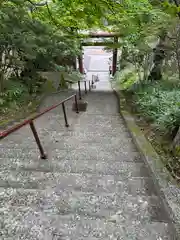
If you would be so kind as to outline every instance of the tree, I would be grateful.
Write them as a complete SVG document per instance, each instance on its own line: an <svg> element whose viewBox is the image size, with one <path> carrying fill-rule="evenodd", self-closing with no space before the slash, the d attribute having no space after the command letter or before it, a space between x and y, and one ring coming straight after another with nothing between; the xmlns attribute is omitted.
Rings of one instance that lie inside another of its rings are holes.
<svg viewBox="0 0 180 240"><path fill-rule="evenodd" d="M169 15L160 8L160 6L152 4L152 1L144 0L133 1L131 0L126 0L128 1L123 1L122 8L120 13L114 17L110 14L110 20L113 25L114 31L119 31L121 34L121 41L123 48L122 55L127 57L123 61L132 63L136 68L140 78L146 79L149 74L149 78L154 78L156 79L161 77L161 72L162 64L164 56L163 56L157 60L157 56L161 50L159 49L159 45L155 52L156 56L153 63L151 59L152 51L150 47L153 43L157 41L159 37L163 39L164 28L166 29L171 20ZM140 77L140 72L144 72L143 77Z"/></svg>
<svg viewBox="0 0 180 240"><path fill-rule="evenodd" d="M64 58L71 58L78 53L78 46L73 39L69 39L62 35L62 31L58 31L53 25L49 25L43 22L37 18L32 18L30 14L27 10L27 5L25 4L22 5L22 1L13 1L16 3L12 3L12 1L6 2L2 3L1 1L0 18L0 25L1 29L0 36L0 91L4 91L4 87L5 79L9 74L14 74L21 79L24 78L24 84L30 86L29 92L32 93L32 89L37 80L36 72L41 69L52 69L56 64L56 59L58 55L59 62L62 62Z"/></svg>

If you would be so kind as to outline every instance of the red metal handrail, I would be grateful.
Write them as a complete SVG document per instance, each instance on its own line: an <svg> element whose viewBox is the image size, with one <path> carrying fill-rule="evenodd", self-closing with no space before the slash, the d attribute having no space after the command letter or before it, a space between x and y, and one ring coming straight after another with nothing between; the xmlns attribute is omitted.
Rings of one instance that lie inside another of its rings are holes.
<svg viewBox="0 0 180 240"><path fill-rule="evenodd" d="M89 82L89 91L91 91L91 85L92 85L90 80L82 80L84 81L80 80L82 81L78 81L78 89L79 99L81 100L82 99L81 88L80 83L83 82L84 82L85 94L87 94L87 82Z"/></svg>
<svg viewBox="0 0 180 240"><path fill-rule="evenodd" d="M78 108L77 96L78 95L74 94L69 97L65 99L57 104L50 107L46 109L40 113L34 116L33 117L26 120L21 123L14 126L0 133L0 140L4 139L6 137L12 133L16 131L26 125L29 124L32 131L37 144L40 151L41 157L42 159L46 159L47 157L47 156L44 151L42 146L37 132L34 123L32 122L46 113L56 108L61 105L62 105L63 112L64 116L65 124L66 127L69 127L68 120L67 122L67 117L65 107L65 102L66 102L74 97L75 99L76 109L76 113L79 113Z"/></svg>
<svg viewBox="0 0 180 240"><path fill-rule="evenodd" d="M12 133L18 130L24 126L28 124L29 124L33 134L38 147L40 152L40 156L42 159L46 159L47 157L46 153L45 153L40 140L37 132L33 121L40 117L46 113L56 108L61 105L62 105L63 112L64 116L65 124L66 127L70 127L69 126L67 118L65 106L65 102L66 102L74 97L75 99L76 113L79 113L78 106L77 96L78 95L74 94L69 97L65 99L57 104L50 107L46 109L40 113L28 119L23 121L23 122L12 127L2 132L0 132L0 140L4 139L6 137ZM79 99L81 99L81 91L80 82L84 82L85 92L86 95L87 93L87 87L86 82L88 81L89 83L89 91L91 91L91 81L88 80L84 80L82 81L78 81L79 95ZM93 85L93 82L92 83Z"/></svg>

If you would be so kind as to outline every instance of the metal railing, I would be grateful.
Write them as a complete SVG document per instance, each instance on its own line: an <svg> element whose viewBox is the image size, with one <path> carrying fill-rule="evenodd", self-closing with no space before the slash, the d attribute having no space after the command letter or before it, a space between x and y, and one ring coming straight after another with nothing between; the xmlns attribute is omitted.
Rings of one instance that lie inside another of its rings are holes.
<svg viewBox="0 0 180 240"><path fill-rule="evenodd" d="M92 85L91 83L92 87L93 89L94 87L94 83L99 81L98 73L97 75L92 74Z"/></svg>
<svg viewBox="0 0 180 240"><path fill-rule="evenodd" d="M5 138L14 132L18 130L24 126L29 124L30 126L30 128L33 134L38 147L40 152L40 155L41 159L47 159L47 155L44 150L39 137L33 121L40 117L46 113L56 108L61 105L62 105L63 114L64 116L65 126L68 127L69 127L67 116L66 112L65 103L66 102L71 99L74 98L75 101L76 113L79 113L78 105L77 94L74 94L69 97L65 99L57 104L50 107L30 118L4 131L0 132L0 140L4 139ZM87 82L89 82L89 91L91 91L91 81L86 80L82 81L78 81L78 92L80 101L82 99L81 88L81 82L85 82L84 83L85 94L87 94Z"/></svg>
<svg viewBox="0 0 180 240"><path fill-rule="evenodd" d="M6 137L12 133L18 130L24 126L29 124L33 134L38 147L40 152L40 155L41 159L47 159L47 155L44 150L43 148L39 137L33 121L40 117L46 113L56 108L61 105L62 105L62 108L66 127L70 127L69 126L67 118L66 110L65 106L65 102L73 98L75 99L76 111L76 113L79 113L78 107L77 96L78 95L74 94L69 97L65 99L57 104L50 107L38 114L33 117L26 120L21 123L14 126L0 133L0 140L4 139Z"/></svg>
<svg viewBox="0 0 180 240"><path fill-rule="evenodd" d="M81 83L82 82L84 83L85 94L87 94L88 93L87 88L87 81L89 84L89 91L91 91L91 88L93 84L92 83L90 80L83 80L83 81L78 81L78 90L79 100L83 99L82 98Z"/></svg>

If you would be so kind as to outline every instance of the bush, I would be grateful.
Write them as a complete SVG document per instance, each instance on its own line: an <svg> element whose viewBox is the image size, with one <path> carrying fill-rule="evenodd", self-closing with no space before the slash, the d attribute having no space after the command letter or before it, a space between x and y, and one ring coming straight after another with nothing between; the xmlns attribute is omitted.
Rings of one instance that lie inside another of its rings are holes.
<svg viewBox="0 0 180 240"><path fill-rule="evenodd" d="M42 91L44 93L49 93L56 92L56 88L54 86L54 82L52 80L48 79L47 79L45 83L43 84Z"/></svg>
<svg viewBox="0 0 180 240"><path fill-rule="evenodd" d="M155 82L139 81L138 75L133 67L123 69L121 72L117 72L114 79L116 85L118 89L124 90L128 93L133 93L135 96L135 103L139 112L142 113L145 118L149 121L154 124L155 127L166 134L170 134L173 136L174 132L180 125L180 87L179 82L176 81L177 78L174 76L170 79L167 78L159 82Z"/></svg>
<svg viewBox="0 0 180 240"><path fill-rule="evenodd" d="M22 96L25 96L23 95L27 94L27 90L26 86L21 83L15 80L18 80L14 78L10 78L12 79L7 80L5 86L5 91L0 93L0 105L1 107L6 106L13 102L20 101Z"/></svg>
<svg viewBox="0 0 180 240"><path fill-rule="evenodd" d="M146 118L153 122L158 129L164 131L165 133L169 133L172 134L175 129L180 125L180 90L179 88L175 89L168 86L167 82L162 82L160 83L156 83L149 86L145 86L140 90L136 92L135 93L137 97L137 101L136 102L140 111L141 111Z"/></svg>
<svg viewBox="0 0 180 240"><path fill-rule="evenodd" d="M131 88L137 81L138 83L138 76L136 72L133 68L126 68L120 71L121 72L116 72L116 74L114 78L114 80L116 83L117 87L121 89L122 90L127 90Z"/></svg>
<svg viewBox="0 0 180 240"><path fill-rule="evenodd" d="M64 75L65 74L61 73L60 78L58 90L63 89L67 89L68 87L68 85L66 81L65 80Z"/></svg>
<svg viewBox="0 0 180 240"><path fill-rule="evenodd" d="M29 86L24 82L24 78L23 80L18 78L14 76L12 76L12 77L7 80L6 80L4 85L5 87L3 92L0 92L0 112L3 113L7 113L10 109L14 111L15 110L19 110L22 106L26 106L30 101L35 100L35 99L38 95L37 92L41 92L44 91L45 84L42 83L44 83L44 79L40 78L38 80L40 81L36 81L33 87L33 91L37 90L31 94L29 92Z"/></svg>

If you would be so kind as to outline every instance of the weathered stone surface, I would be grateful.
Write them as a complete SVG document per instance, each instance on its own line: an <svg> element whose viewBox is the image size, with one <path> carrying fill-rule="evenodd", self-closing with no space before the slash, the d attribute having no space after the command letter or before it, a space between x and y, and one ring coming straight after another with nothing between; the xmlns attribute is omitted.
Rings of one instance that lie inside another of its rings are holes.
<svg viewBox="0 0 180 240"><path fill-rule="evenodd" d="M145 137L136 123L132 115L123 106L121 113L132 136L135 142L137 147L143 156L145 162L150 170L152 174L152 178L154 182L159 196L164 204L166 210L171 219L171 221L173 224L174 232L176 232L175 239L180 239L180 205L179 201L180 195L180 191L179 187L176 182L171 176L165 167L160 156L156 152L153 148L150 143ZM122 93L120 94L116 92L121 102L125 101Z"/></svg>
<svg viewBox="0 0 180 240"><path fill-rule="evenodd" d="M155 188L150 174L136 148L118 112L115 96L110 92L92 92L87 96L88 106L87 112L78 114L72 112L72 103L67 103L68 120L70 124L69 128L64 128L64 121L61 108L55 110L35 122L45 149L48 154L48 160L38 160L39 153L28 127L22 129L1 142L0 149L0 239L12 240L68 240L86 239L93 240L97 239L130 240L176 240L173 229L168 215ZM46 100L42 108L59 101L59 96L55 95Z"/></svg>

